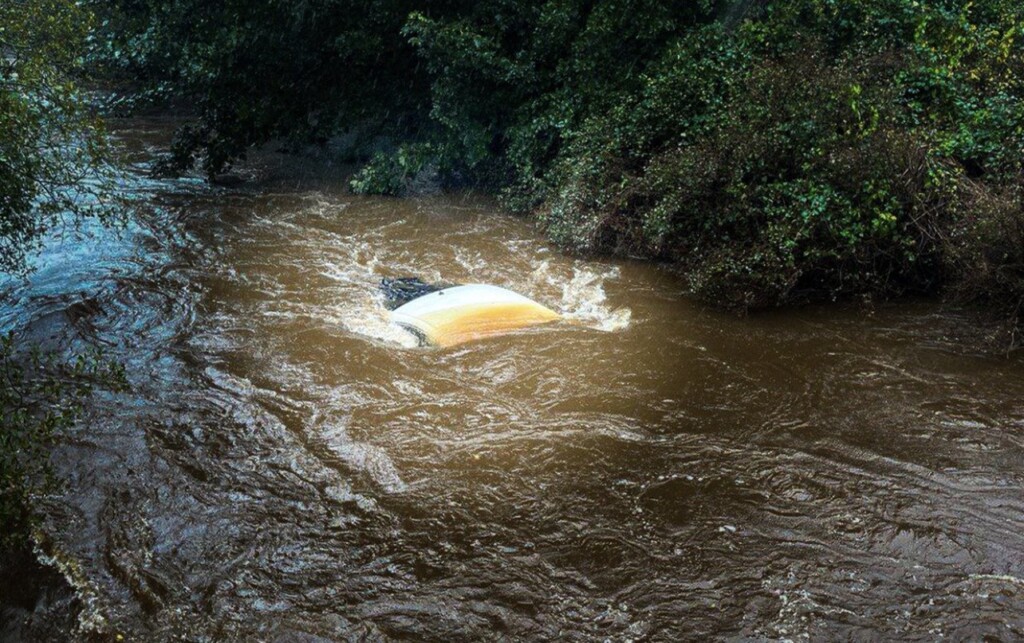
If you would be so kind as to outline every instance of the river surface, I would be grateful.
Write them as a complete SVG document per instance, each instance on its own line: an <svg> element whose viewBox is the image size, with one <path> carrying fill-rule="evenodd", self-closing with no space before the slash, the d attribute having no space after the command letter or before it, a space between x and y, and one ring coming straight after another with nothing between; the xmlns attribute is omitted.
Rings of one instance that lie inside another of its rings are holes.
<svg viewBox="0 0 1024 643"><path fill-rule="evenodd" d="M738 318L688 302L679 279L652 263L568 258L549 247L528 221L503 215L490 201L473 195L400 200L354 197L344 191L344 172L314 160L265 152L241 170L248 180L236 188L211 187L196 179L149 180L144 173L169 138L170 121L141 119L119 124L115 134L133 169L122 185L140 214L120 233L92 226L46 246L29 281L3 281L0 329L62 351L96 345L126 365L131 392L99 395L53 456L67 489L45 503L41 556L68 579L78 606L70 639L230 641L433 640L617 641L891 639L1020 640L1024 629L1024 362L974 350L973 316L928 302L834 305ZM572 322L442 350L417 347L414 338L389 323L376 287L382 277L411 275L438 281L504 285L566 314Z"/></svg>

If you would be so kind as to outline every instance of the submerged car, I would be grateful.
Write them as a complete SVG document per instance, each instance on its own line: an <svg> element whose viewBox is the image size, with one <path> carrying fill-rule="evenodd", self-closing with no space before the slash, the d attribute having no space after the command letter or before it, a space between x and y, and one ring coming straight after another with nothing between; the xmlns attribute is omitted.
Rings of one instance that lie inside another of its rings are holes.
<svg viewBox="0 0 1024 643"><path fill-rule="evenodd" d="M389 300L399 302L391 314L392 321L417 335L423 343L441 347L451 346L562 319L560 314L524 296L507 289L492 285L472 284L447 287L437 287L411 279L383 281L381 286Z"/></svg>

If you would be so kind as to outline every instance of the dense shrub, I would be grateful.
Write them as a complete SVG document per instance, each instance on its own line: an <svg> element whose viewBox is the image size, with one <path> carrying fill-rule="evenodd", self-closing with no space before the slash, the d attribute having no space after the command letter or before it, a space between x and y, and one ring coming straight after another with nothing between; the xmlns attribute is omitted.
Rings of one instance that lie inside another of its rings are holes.
<svg viewBox="0 0 1024 643"><path fill-rule="evenodd" d="M795 2L727 32L718 27L692 30L666 49L662 64L651 67L641 89L620 97L619 108L590 116L548 174L550 190L539 212L554 240L578 250L616 251L666 258L683 268L696 294L718 304L745 309L809 298L861 292L933 291L950 282L961 295L1017 304L1024 290L1013 291L1018 254L997 239L1014 239L1014 224L1022 219L1019 200L1005 196L1008 186L1020 186L1022 150L1020 10L1008 4L973 13L968 5L930 7L872 2L842 4Z"/></svg>
<svg viewBox="0 0 1024 643"><path fill-rule="evenodd" d="M561 188L549 199L542 216L555 238L573 247L615 249L671 259L686 268L696 293L724 305L743 308L770 305L806 293L842 294L855 291L929 287L935 276L930 249L915 223L933 198L925 181L924 143L899 127L886 87L875 86L867 73L827 64L821 51L809 43L802 51L769 64L763 62L726 80L728 91L710 92L716 100L690 100L691 121L682 124L680 133L638 160L616 144L616 131L629 130L641 141L645 132L657 131L644 107L660 102L654 92L643 96L635 109L598 118L562 162ZM678 65L652 85L674 85L671 75L688 76L692 68ZM694 99L707 94L697 89Z"/></svg>
<svg viewBox="0 0 1024 643"><path fill-rule="evenodd" d="M1024 202L1020 188L997 192L976 183L969 183L962 188L966 201L965 214L949 227L943 239L944 256L948 270L955 278L951 280L952 291L962 300L980 300L1007 309L1018 322L1024 312Z"/></svg>

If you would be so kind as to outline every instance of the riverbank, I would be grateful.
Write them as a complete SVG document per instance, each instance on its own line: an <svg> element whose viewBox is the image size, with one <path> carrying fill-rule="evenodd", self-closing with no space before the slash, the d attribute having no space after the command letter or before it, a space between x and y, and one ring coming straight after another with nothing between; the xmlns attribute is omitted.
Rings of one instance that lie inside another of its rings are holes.
<svg viewBox="0 0 1024 643"><path fill-rule="evenodd" d="M1024 168L1024 40L1019 31L1024 9L1012 2L918 4L736 1L708 3L609 2L471 3L425 9L413 2L361 10L320 3L293 7L264 2L256 10L200 6L181 0L176 5L108 2L98 8L108 18L91 58L98 68L142 82L159 96L190 100L198 114L176 137L167 167L198 167L211 178L268 140L288 140L293 148L349 134L348 159L363 166L349 184L357 193L402 195L428 184L454 189L470 187L498 195L506 209L532 215L558 247L584 255L640 257L672 263L685 278L686 289L710 305L741 311L864 295L931 294L990 307L1006 315L1016 329L1024 296ZM203 31L193 28L197 11L205 20Z"/></svg>
<svg viewBox="0 0 1024 643"><path fill-rule="evenodd" d="M33 551L23 548L0 550L0 641L19 642L68 640L76 629L81 607L73 588L58 571L40 562Z"/></svg>

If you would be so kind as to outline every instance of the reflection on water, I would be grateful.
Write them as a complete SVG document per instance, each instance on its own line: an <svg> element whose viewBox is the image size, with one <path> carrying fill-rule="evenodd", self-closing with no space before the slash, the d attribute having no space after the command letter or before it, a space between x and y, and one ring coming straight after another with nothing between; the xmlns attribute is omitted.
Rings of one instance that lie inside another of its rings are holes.
<svg viewBox="0 0 1024 643"><path fill-rule="evenodd" d="M292 158L267 155L248 169L254 178L241 190L212 189L194 181L131 181L144 215L121 236L106 232L47 248L30 283L5 282L0 327L52 346L101 345L127 364L133 394L100 398L54 457L69 489L46 505L46 530L58 559L85 600L81 618L87 630L147 639L297 640L403 637L418 639L662 640L738 638L1018 638L1024 636L1024 367L1018 362L973 355L954 335L966 320L928 303L813 308L736 320L684 301L675 277L651 264L573 259L552 251L526 221L501 215L483 198L373 199L344 195L341 173ZM438 351L414 348L415 338L389 324L376 287L382 277L408 275L430 281L492 283L523 293L577 321ZM166 123L136 120L118 134L133 159L143 167L168 136Z"/></svg>

